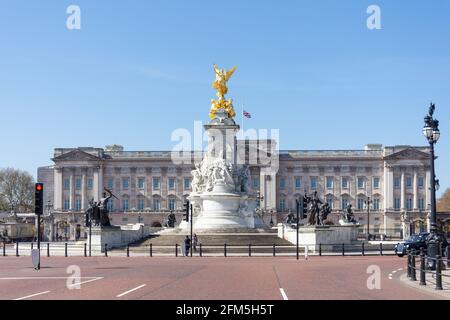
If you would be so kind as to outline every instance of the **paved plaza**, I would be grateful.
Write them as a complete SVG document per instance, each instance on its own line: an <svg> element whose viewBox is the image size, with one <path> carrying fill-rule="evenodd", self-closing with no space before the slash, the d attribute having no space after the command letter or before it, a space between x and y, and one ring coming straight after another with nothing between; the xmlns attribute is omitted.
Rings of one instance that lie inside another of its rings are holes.
<svg viewBox="0 0 450 320"><path fill-rule="evenodd" d="M410 299L417 300L440 299L446 298L431 291L425 291L411 287L399 279L405 272L405 260L393 256L375 257L315 257L306 260L302 259L298 261L291 257L277 258L223 258L167 258L163 257L153 258L136 257L132 258L108 257L94 257L90 258L74 257L60 257L42 258L42 268L39 272L31 268L31 257L0 257L0 299L13 300L41 299L46 300L92 300L97 299L116 300L250 300L303 300L307 299L370 300ZM380 289L368 289L367 283L370 276L367 272L370 266L380 267ZM79 278L70 278L79 267ZM79 283L81 289L75 289Z"/></svg>

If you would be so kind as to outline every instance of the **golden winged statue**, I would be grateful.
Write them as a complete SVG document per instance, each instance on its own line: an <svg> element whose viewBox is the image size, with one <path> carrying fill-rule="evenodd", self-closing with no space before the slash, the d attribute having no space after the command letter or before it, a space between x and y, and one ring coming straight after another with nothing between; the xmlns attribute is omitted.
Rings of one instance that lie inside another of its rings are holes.
<svg viewBox="0 0 450 320"><path fill-rule="evenodd" d="M216 96L220 99L216 100L212 100L212 104L210 112L210 118L213 119L216 117L216 113L221 109L225 110L230 118L234 118L235 112L233 106L232 99L226 100L225 96L228 92L227 82L231 77L236 70L237 66L228 71L224 69L219 69L216 64L213 65L216 76L216 78L212 85L213 88L217 90Z"/></svg>

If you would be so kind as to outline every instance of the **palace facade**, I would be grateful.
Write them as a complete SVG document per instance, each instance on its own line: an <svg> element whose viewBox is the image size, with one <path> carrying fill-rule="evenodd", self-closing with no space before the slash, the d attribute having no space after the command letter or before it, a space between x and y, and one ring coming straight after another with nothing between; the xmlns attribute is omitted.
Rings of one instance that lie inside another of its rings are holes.
<svg viewBox="0 0 450 320"><path fill-rule="evenodd" d="M417 229L426 229L430 198L430 186L429 149L425 147L366 145L362 150L295 150L279 151L276 155L278 162L276 170L257 164L251 164L251 189L260 193L265 222L277 224L291 211L295 212L296 200L305 193L317 191L320 198L327 202L333 210L328 223L337 223L343 209L352 203L357 220L361 223L361 232L367 232L367 200L370 196L369 224L371 233L399 237L405 230L405 223ZM84 214L91 200L97 201L102 195L104 188L110 189L117 198L110 202L110 216L113 224L119 225L140 222L156 227L161 227L170 211L176 212L178 223L182 218L184 201L191 191L191 172L194 168L194 163L174 164L171 152L144 151L138 152L87 147L65 149L55 148L52 166L38 168L38 181L44 183L45 188L44 195L52 225L46 238L66 237L73 239L85 237ZM238 145L255 145L258 149L259 141L238 141Z"/></svg>

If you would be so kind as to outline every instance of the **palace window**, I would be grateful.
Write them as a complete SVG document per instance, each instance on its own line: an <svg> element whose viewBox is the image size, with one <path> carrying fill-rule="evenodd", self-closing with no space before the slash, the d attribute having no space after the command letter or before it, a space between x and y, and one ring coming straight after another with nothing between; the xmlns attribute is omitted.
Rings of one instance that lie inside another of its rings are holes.
<svg viewBox="0 0 450 320"><path fill-rule="evenodd" d="M70 208L70 200L64 200L64 210L69 210Z"/></svg>
<svg viewBox="0 0 450 320"><path fill-rule="evenodd" d="M172 211L176 210L175 209L175 199L173 198L169 198L168 203L168 209Z"/></svg>
<svg viewBox="0 0 450 320"><path fill-rule="evenodd" d="M344 210L346 209L349 203L349 202L348 198L344 197L343 199L342 197L341 204L341 209Z"/></svg>
<svg viewBox="0 0 450 320"><path fill-rule="evenodd" d="M425 208L425 202L424 198L420 198L419 201L419 209L424 210Z"/></svg>
<svg viewBox="0 0 450 320"><path fill-rule="evenodd" d="M311 177L310 184L311 189L313 190L317 189L317 177Z"/></svg>
<svg viewBox="0 0 450 320"><path fill-rule="evenodd" d="M395 198L394 201L394 209L398 209L396 210L400 209L401 205L400 204L400 200L399 198Z"/></svg>
<svg viewBox="0 0 450 320"><path fill-rule="evenodd" d="M64 190L69 190L70 188L70 179L64 179L64 183L63 181L64 186Z"/></svg>
<svg viewBox="0 0 450 320"><path fill-rule="evenodd" d="M413 208L413 199L409 197L409 198L406 199L406 207L408 210L412 210Z"/></svg>
<svg viewBox="0 0 450 320"><path fill-rule="evenodd" d="M400 187L400 181L401 183L400 177L395 177L394 180L394 188L399 189Z"/></svg>
<svg viewBox="0 0 450 320"><path fill-rule="evenodd" d="M82 179L78 178L75 180L76 184L75 182L76 188L76 190L81 190L81 180Z"/></svg>
<svg viewBox="0 0 450 320"><path fill-rule="evenodd" d="M76 199L75 204L75 210L77 211L81 211L81 201L80 199Z"/></svg>
<svg viewBox="0 0 450 320"><path fill-rule="evenodd" d="M358 189L364 189L365 187L365 181L363 177L358 177L357 180Z"/></svg>
<svg viewBox="0 0 450 320"><path fill-rule="evenodd" d="M175 178L169 178L168 182L168 186L169 190L174 190L175 188Z"/></svg>
<svg viewBox="0 0 450 320"><path fill-rule="evenodd" d="M286 186L286 183L285 178L280 178L280 183L279 181L280 187L281 188L279 189L284 190Z"/></svg>
<svg viewBox="0 0 450 320"><path fill-rule="evenodd" d="M333 205L334 201L333 202L333 197L332 195L328 195L326 198L326 202L331 209L333 209Z"/></svg>
<svg viewBox="0 0 450 320"><path fill-rule="evenodd" d="M160 188L160 178L155 178L157 177L153 178L153 189L155 190L159 190Z"/></svg>
<svg viewBox="0 0 450 320"><path fill-rule="evenodd" d="M253 178L253 187L256 191L257 190L259 189L259 185L260 181L259 178Z"/></svg>
<svg viewBox="0 0 450 320"><path fill-rule="evenodd" d="M407 177L406 180L406 188L411 189L412 187L412 179L411 177Z"/></svg>
<svg viewBox="0 0 450 320"><path fill-rule="evenodd" d="M161 202L159 198L154 198L153 201L153 210L156 211L160 211L161 209Z"/></svg>
<svg viewBox="0 0 450 320"><path fill-rule="evenodd" d="M184 178L184 190L190 190L191 186L191 179L189 178Z"/></svg>
<svg viewBox="0 0 450 320"><path fill-rule="evenodd" d="M88 190L92 190L93 188L93 180L92 178L88 178L87 181L87 188Z"/></svg>
<svg viewBox="0 0 450 320"><path fill-rule="evenodd" d="M346 177L342 177L342 181L340 182L342 182L341 187L344 189L348 189L349 187L348 178Z"/></svg>
<svg viewBox="0 0 450 320"><path fill-rule="evenodd" d="M424 179L423 177L419 177L418 180L418 186L419 188L423 188L424 186Z"/></svg>
<svg viewBox="0 0 450 320"><path fill-rule="evenodd" d="M114 200L112 199L110 199L107 205L108 211L113 212L114 210Z"/></svg>
<svg viewBox="0 0 450 320"><path fill-rule="evenodd" d="M139 211L143 211L145 206L145 200L141 198L139 198L138 201L138 209Z"/></svg>
<svg viewBox="0 0 450 320"><path fill-rule="evenodd" d="M123 211L128 211L129 209L129 200L127 199L123 199L123 205L122 207Z"/></svg>
<svg viewBox="0 0 450 320"><path fill-rule="evenodd" d="M138 178L138 189L142 189L141 190L145 188L145 178L141 177L142 178Z"/></svg>
<svg viewBox="0 0 450 320"><path fill-rule="evenodd" d="M373 210L380 210L380 199L376 198L374 198L372 204Z"/></svg>
<svg viewBox="0 0 450 320"><path fill-rule="evenodd" d="M280 212L284 212L286 208L285 201L285 199L280 199L279 208L279 210Z"/></svg>
<svg viewBox="0 0 450 320"><path fill-rule="evenodd" d="M114 187L114 180L113 178L109 178L108 181L108 187L109 189L113 189Z"/></svg>
<svg viewBox="0 0 450 320"><path fill-rule="evenodd" d="M302 178L299 177L295 178L295 189L301 189L301 179Z"/></svg>
<svg viewBox="0 0 450 320"><path fill-rule="evenodd" d="M373 188L375 189L379 189L380 187L380 178L378 177L374 177L373 180Z"/></svg>
<svg viewBox="0 0 450 320"><path fill-rule="evenodd" d="M357 206L358 210L362 211L363 209L364 211L364 205L365 199L363 198L358 198L357 202Z"/></svg>
<svg viewBox="0 0 450 320"><path fill-rule="evenodd" d="M123 178L122 181L123 190L128 190L129 188L129 178Z"/></svg>
<svg viewBox="0 0 450 320"><path fill-rule="evenodd" d="M333 189L333 177L326 177L326 188L330 190L331 189Z"/></svg>

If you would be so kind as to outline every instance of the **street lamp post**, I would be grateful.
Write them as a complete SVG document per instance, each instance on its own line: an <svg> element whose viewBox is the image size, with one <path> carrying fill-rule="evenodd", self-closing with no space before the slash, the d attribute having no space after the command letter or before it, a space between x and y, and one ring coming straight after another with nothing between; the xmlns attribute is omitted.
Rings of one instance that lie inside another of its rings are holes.
<svg viewBox="0 0 450 320"><path fill-rule="evenodd" d="M431 103L428 115L424 119L423 133L429 142L430 148L430 197L431 195L430 204L430 234L427 239L427 246L428 264L431 269L435 269L436 265L435 259L437 254L438 246L440 243L440 237L437 230L436 207L436 184L437 182L435 172L435 157L434 146L438 141L440 137L439 125L439 121L433 117L435 109L435 104Z"/></svg>
<svg viewBox="0 0 450 320"><path fill-rule="evenodd" d="M367 210L367 240L369 241L371 240L370 231L370 206L372 203L373 202L370 197L367 197L367 200L365 202Z"/></svg>

